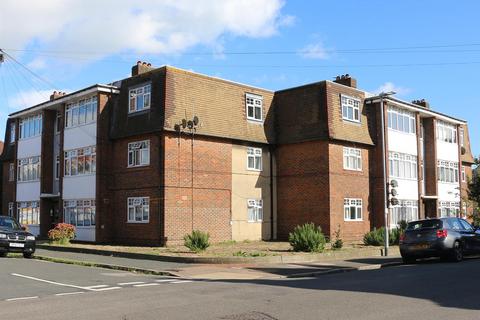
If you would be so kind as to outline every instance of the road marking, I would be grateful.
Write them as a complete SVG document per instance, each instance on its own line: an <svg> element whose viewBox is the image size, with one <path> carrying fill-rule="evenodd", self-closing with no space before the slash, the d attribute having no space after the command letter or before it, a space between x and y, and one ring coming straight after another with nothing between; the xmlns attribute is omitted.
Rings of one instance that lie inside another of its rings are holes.
<svg viewBox="0 0 480 320"><path fill-rule="evenodd" d="M187 283L192 282L194 281L188 280L182 280L178 281L170 282L173 284Z"/></svg>
<svg viewBox="0 0 480 320"><path fill-rule="evenodd" d="M108 285L107 285L93 285L95 286L90 286L84 288L94 289L103 288L108 287Z"/></svg>
<svg viewBox="0 0 480 320"><path fill-rule="evenodd" d="M158 282L172 282L177 280L174 279L161 279L157 280L154 281Z"/></svg>
<svg viewBox="0 0 480 320"><path fill-rule="evenodd" d="M32 280L42 282L60 286L68 287L85 290L92 291L96 291L96 289L91 289L87 287L83 287L74 285L57 282L43 279L33 277L19 274L15 273L10 274L13 276L14 276Z"/></svg>
<svg viewBox="0 0 480 320"><path fill-rule="evenodd" d="M23 300L36 299L39 297L37 296L33 296L29 297L25 297L15 298L6 299L5 301L16 301Z"/></svg>
<svg viewBox="0 0 480 320"><path fill-rule="evenodd" d="M86 292L82 291L78 291L76 292L62 293L54 294L57 296L66 296L71 295L82 294Z"/></svg>
<svg viewBox="0 0 480 320"><path fill-rule="evenodd" d="M94 291L107 291L112 290L121 289L121 287L108 287L104 288L94 289Z"/></svg>
<svg viewBox="0 0 480 320"><path fill-rule="evenodd" d="M144 284L138 284L133 286L136 287L142 287L153 286L157 286L160 284L158 283L146 283Z"/></svg>
<svg viewBox="0 0 480 320"><path fill-rule="evenodd" d="M146 282L127 282L123 283L118 283L117 285L121 286L134 285L140 284L144 284Z"/></svg>

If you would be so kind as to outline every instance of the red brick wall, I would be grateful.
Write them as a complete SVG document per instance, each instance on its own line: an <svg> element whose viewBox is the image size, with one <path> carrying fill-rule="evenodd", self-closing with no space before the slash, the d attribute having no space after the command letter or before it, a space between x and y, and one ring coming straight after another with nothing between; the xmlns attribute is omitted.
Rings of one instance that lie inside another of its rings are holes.
<svg viewBox="0 0 480 320"><path fill-rule="evenodd" d="M191 135L182 134L180 139L178 133L167 133L163 134L165 172L164 183L165 210L164 214L165 228L165 235L167 243L176 243L183 242L183 237L193 229L209 232L212 241L222 241L231 239L231 190L232 146L228 140L195 136L193 151L193 190L192 186L192 160ZM193 220L192 217L192 192L193 194Z"/></svg>
<svg viewBox="0 0 480 320"><path fill-rule="evenodd" d="M341 238L345 241L362 241L364 234L370 230L370 213L371 209L370 202L370 195L369 156L370 150L360 145L349 144L345 143L330 143L329 147L330 201L330 237L334 239L334 233L340 225ZM353 147L361 150L362 160L362 171L345 170L343 167L343 147ZM362 221L344 221L344 198L355 198L362 199Z"/></svg>
<svg viewBox="0 0 480 320"><path fill-rule="evenodd" d="M320 226L325 234L330 234L329 180L328 169L328 141L313 141L279 146L276 151L277 169L277 231L278 239L286 239L296 225L312 222Z"/></svg>

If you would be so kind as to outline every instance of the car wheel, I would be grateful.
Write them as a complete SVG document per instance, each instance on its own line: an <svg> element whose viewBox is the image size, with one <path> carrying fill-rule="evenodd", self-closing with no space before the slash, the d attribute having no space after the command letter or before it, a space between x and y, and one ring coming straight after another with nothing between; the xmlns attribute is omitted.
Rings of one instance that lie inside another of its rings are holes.
<svg viewBox="0 0 480 320"><path fill-rule="evenodd" d="M404 264L412 264L416 262L416 259L414 257L405 255L406 256L402 256L402 260Z"/></svg>
<svg viewBox="0 0 480 320"><path fill-rule="evenodd" d="M6 257L7 256L7 252L0 252L0 258Z"/></svg>
<svg viewBox="0 0 480 320"><path fill-rule="evenodd" d="M33 253L23 253L23 257L27 259L31 259L33 257Z"/></svg>
<svg viewBox="0 0 480 320"><path fill-rule="evenodd" d="M450 260L455 262L459 262L463 260L463 249L460 243L461 242L455 241L452 251L451 255Z"/></svg>

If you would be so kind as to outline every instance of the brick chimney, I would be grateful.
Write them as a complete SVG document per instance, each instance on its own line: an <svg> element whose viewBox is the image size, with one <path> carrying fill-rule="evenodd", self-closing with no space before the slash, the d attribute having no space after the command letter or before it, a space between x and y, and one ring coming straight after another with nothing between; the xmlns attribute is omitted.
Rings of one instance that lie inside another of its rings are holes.
<svg viewBox="0 0 480 320"><path fill-rule="evenodd" d="M133 65L131 75L132 73L132 77L135 76L148 72L154 69L154 67L152 67L151 63L144 62L140 61L137 61L136 65Z"/></svg>
<svg viewBox="0 0 480 320"><path fill-rule="evenodd" d="M50 101L54 100L65 95L66 94L65 92L55 91L50 95Z"/></svg>
<svg viewBox="0 0 480 320"><path fill-rule="evenodd" d="M413 100L412 103L417 105L421 107L426 109L430 109L430 105L429 105L428 101L424 100L426 99L423 99L419 100Z"/></svg>
<svg viewBox="0 0 480 320"><path fill-rule="evenodd" d="M354 88L357 88L357 81L356 79L351 77L349 74L344 74L346 75L337 76L334 81L334 82L347 86Z"/></svg>

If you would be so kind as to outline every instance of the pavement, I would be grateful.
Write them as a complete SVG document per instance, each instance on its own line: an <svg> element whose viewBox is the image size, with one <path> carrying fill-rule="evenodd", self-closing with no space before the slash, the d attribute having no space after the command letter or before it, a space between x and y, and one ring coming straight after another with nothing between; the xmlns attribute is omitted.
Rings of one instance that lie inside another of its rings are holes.
<svg viewBox="0 0 480 320"><path fill-rule="evenodd" d="M401 264L401 259L398 253L388 257L356 257L352 255L348 258L325 260L315 262L281 263L247 263L197 264L161 261L146 259L109 256L98 254L70 252L42 249L38 249L35 255L39 259L57 262L75 263L118 270L159 275L165 275L191 279L216 280L234 280L308 277L326 274L360 270L377 269Z"/></svg>
<svg viewBox="0 0 480 320"><path fill-rule="evenodd" d="M160 320L164 319L249 320L319 319L356 320L420 319L424 320L451 319L462 320L478 319L480 308L479 299L480 277L475 276L480 268L480 259L468 259L460 263L446 263L437 259L406 265L338 274L327 274L320 277L206 280L182 279L81 266L18 258L0 259L0 319L58 320L68 318L72 320Z"/></svg>

